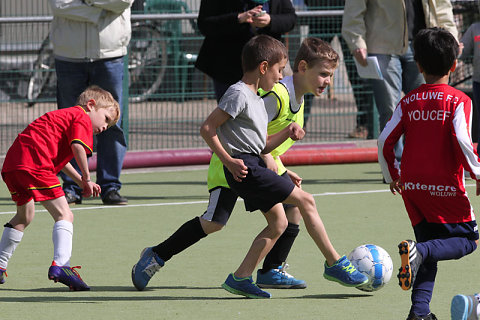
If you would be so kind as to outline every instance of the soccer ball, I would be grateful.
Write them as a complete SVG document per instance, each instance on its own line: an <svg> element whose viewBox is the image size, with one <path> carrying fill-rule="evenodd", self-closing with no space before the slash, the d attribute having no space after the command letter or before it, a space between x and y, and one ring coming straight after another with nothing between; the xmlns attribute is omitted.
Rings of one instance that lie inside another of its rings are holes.
<svg viewBox="0 0 480 320"><path fill-rule="evenodd" d="M356 248L349 254L348 258L358 271L366 275L370 280L365 284L356 288L360 290L370 292L378 290L388 283L392 275L393 269L393 263L389 254L382 248L376 245L370 244L365 244Z"/></svg>

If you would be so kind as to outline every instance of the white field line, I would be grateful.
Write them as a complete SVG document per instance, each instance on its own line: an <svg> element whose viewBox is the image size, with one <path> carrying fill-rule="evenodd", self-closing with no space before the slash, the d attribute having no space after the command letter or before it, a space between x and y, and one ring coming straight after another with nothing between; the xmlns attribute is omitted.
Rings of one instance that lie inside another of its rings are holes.
<svg viewBox="0 0 480 320"><path fill-rule="evenodd" d="M113 206L107 206L103 205L101 206L79 207L71 207L72 212L73 211L98 210L126 208L143 207L169 206L185 205L200 204L207 204L209 200L204 200L200 201L175 202L159 203L132 204L125 205ZM364 194L377 193L390 192L390 189L383 189L379 190L354 191L340 192L328 192L316 194L311 194L315 197L331 196L346 195L353 195ZM13 214L17 211L6 211L4 212L0 212L0 215ZM36 212L47 212L47 210L43 209L41 210L36 210ZM473 184L466 184L465 187L472 186L476 186ZM237 201L243 201L241 198Z"/></svg>

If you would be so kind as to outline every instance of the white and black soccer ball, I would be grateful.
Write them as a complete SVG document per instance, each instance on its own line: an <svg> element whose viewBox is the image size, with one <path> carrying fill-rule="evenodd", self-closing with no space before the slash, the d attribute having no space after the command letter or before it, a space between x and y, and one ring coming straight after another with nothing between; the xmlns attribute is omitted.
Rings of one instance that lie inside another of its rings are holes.
<svg viewBox="0 0 480 320"><path fill-rule="evenodd" d="M365 284L356 288L363 291L372 292L380 289L387 283L388 283L392 275L393 269L393 263L389 254L382 248L376 245L370 244L367 244L356 247L348 256L348 258L358 271L366 275L370 280Z"/></svg>

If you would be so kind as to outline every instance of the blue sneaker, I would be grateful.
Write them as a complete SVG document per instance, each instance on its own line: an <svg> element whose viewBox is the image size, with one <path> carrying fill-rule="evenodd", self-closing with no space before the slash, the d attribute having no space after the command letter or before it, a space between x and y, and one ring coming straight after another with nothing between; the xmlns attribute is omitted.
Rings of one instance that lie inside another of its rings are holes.
<svg viewBox="0 0 480 320"><path fill-rule="evenodd" d="M454 296L451 302L451 320L478 320L479 318L478 313L480 312L479 305L480 297L479 293L474 295L468 295L470 296L462 295L458 295Z"/></svg>
<svg viewBox="0 0 480 320"><path fill-rule="evenodd" d="M7 276L6 269L0 268L0 284L4 284L5 283L5 279Z"/></svg>
<svg viewBox="0 0 480 320"><path fill-rule="evenodd" d="M226 280L222 285L223 288L231 293L244 296L250 298L262 299L271 297L271 294L267 292L260 289L253 281L252 276L238 279L231 272Z"/></svg>
<svg viewBox="0 0 480 320"><path fill-rule="evenodd" d="M133 284L137 290L142 291L147 285L150 280L156 272L160 270L161 267L163 267L165 262L151 249L154 247L146 247L141 253L139 261L133 266L131 274Z"/></svg>
<svg viewBox="0 0 480 320"><path fill-rule="evenodd" d="M280 266L276 269L272 269L263 274L260 269L257 272L257 276L256 283L258 287L263 288L290 289L303 289L307 287L306 282L295 278L285 271L288 267L288 264L284 264L283 266Z"/></svg>
<svg viewBox="0 0 480 320"><path fill-rule="evenodd" d="M325 261L324 268L324 278L328 280L337 282L345 286L352 287L356 287L364 284L368 282L368 277L356 270L356 269L351 263L345 255L344 255L333 265L329 267Z"/></svg>
<svg viewBox="0 0 480 320"><path fill-rule="evenodd" d="M87 291L91 289L88 286L82 279L79 274L75 269L80 269L80 266L73 267L65 266L57 266L55 262L53 262L49 269L48 274L48 278L56 283L59 282L69 287L73 291Z"/></svg>

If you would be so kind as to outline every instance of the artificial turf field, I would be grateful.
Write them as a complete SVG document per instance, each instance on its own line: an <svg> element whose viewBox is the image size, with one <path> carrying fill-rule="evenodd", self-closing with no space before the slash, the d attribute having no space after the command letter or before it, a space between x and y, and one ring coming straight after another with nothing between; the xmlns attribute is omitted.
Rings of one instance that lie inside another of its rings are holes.
<svg viewBox="0 0 480 320"><path fill-rule="evenodd" d="M290 167L303 177L303 189L315 195L318 209L334 246L342 254L347 254L356 246L367 243L377 244L389 252L394 262L394 274L391 281L378 292L366 293L353 288L347 288L323 278L323 257L307 233L303 225L288 259L290 273L307 282L307 288L294 290L269 289L273 299L265 300L253 300L230 294L220 287L228 274L237 268L257 233L267 224L260 212L246 213L242 201L238 204L225 230L209 236L172 259L153 277L145 291L138 292L131 283L130 272L144 247L158 244L185 222L205 210L208 198L206 187L206 169L174 171L124 172L122 194L128 197L130 205L119 207L104 207L99 199L87 200L83 204L72 207L75 214L72 266L81 265L80 275L91 288L90 292L69 292L67 287L46 279L53 254L51 235L53 221L40 204L33 223L27 228L23 239L9 263L7 283L0 286L0 319L223 319L406 319L410 304L410 293L400 290L395 277L399 264L397 244L402 240L414 237L400 196L392 196L382 182L377 163ZM470 294L480 291L479 252L474 253L458 261L440 262L431 308L440 320L451 318L449 311L451 298L457 293ZM5 224L12 216L15 208L3 183L0 189L0 224ZM467 180L468 189L474 209L480 210L480 199L476 197L472 180Z"/></svg>

